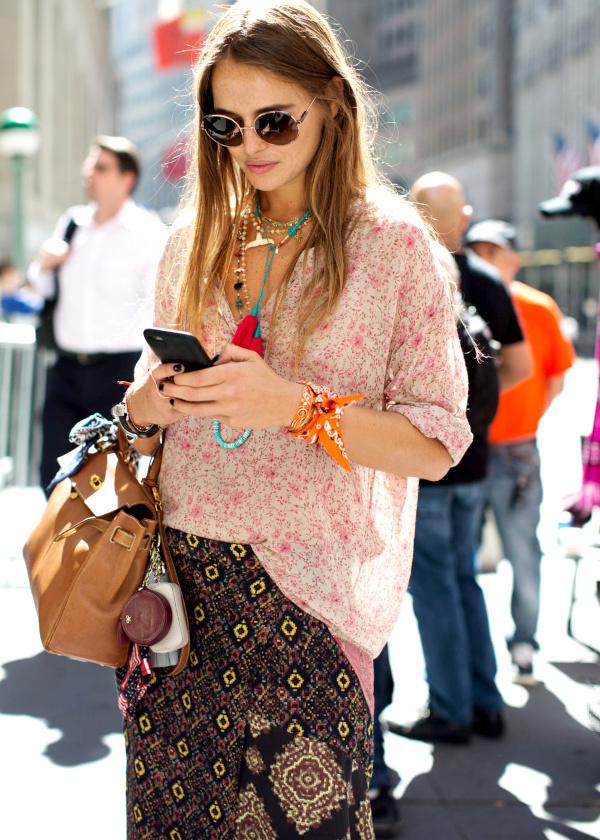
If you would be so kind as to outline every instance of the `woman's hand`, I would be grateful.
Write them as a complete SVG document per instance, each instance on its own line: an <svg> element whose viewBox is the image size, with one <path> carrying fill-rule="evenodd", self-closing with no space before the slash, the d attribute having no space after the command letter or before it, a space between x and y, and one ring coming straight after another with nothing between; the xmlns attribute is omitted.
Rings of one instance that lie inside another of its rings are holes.
<svg viewBox="0 0 600 840"><path fill-rule="evenodd" d="M154 424L165 426L180 419L183 415L171 405L169 398L163 393L166 383L171 380L177 369L181 370L182 365L157 363L131 385L127 392L127 403L131 418L136 425L142 427Z"/></svg>
<svg viewBox="0 0 600 840"><path fill-rule="evenodd" d="M222 349L219 359L213 367L191 372L175 372L172 381L164 380L161 395L170 401L166 403L177 415L176 420L182 416L210 417L234 428L264 429L269 427L290 425L299 405L303 389L302 385L287 380L277 375L257 353L227 343ZM155 376L160 376L161 368L172 369L173 365L163 365L156 369ZM138 422L133 407L134 421Z"/></svg>

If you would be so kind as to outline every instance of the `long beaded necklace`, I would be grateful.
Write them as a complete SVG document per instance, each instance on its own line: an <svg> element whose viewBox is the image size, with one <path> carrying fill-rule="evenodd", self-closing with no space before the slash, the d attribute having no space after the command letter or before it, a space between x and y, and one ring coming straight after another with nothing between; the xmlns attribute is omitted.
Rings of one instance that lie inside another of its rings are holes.
<svg viewBox="0 0 600 840"><path fill-rule="evenodd" d="M240 227L239 240L240 248L236 270L236 280L234 284L237 294L235 303L241 318L243 305L241 293L243 287L247 307L250 309L250 305L245 277L245 257L247 248L267 245L267 251L263 281L259 297L255 305L249 314L258 320L254 337L260 339L260 317L264 292L267 280L273 259L283 245L293 236L301 239L301 229L311 215L311 211L307 211L303 216L288 223L274 222L261 214L258 194L255 205L254 222L257 232L256 238L253 242L246 244L247 229L247 214L244 213ZM216 441L223 449L234 449L239 447L250 437L252 430L247 428L236 441L224 442L220 432L220 423L216 418L213 422L213 430ZM287 229L286 235L279 243L271 242L267 230L267 225L281 229ZM264 239L260 233L264 233Z"/></svg>

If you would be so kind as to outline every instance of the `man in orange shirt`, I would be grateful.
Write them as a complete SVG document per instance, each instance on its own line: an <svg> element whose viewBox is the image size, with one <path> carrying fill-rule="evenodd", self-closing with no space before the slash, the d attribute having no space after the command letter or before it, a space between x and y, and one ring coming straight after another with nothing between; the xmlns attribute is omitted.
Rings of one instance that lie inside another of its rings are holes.
<svg viewBox="0 0 600 840"><path fill-rule="evenodd" d="M514 228L500 220L487 220L474 225L467 233L465 243L482 258L497 268L511 293L525 334L533 353L534 371L531 376L510 390L501 393L497 414L489 430L488 498L494 513L506 556L513 566L514 581L511 608L515 631L509 645L515 670L515 681L525 685L534 684L533 655L538 646L535 638L539 609L541 548L537 536L542 492L539 455L536 442L538 423L553 399L562 389L565 371L572 365L575 355L573 347L562 331L562 314L551 296L515 280L520 264Z"/></svg>

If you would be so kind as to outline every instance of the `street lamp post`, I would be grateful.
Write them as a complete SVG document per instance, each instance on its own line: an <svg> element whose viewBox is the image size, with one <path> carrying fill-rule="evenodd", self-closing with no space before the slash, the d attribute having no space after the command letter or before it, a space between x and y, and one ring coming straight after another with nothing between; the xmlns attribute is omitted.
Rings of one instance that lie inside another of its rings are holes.
<svg viewBox="0 0 600 840"><path fill-rule="evenodd" d="M12 257L16 266L24 274L26 266L26 261L24 237L24 212L23 177L27 158L32 156L38 151L41 141L38 120L35 114L27 108L21 107L13 107L0 113L0 154L9 159L13 173L13 187L14 191L13 206L13 234Z"/></svg>
<svg viewBox="0 0 600 840"><path fill-rule="evenodd" d="M24 329L25 325L0 324L0 356L3 412L0 421L0 488L6 475L12 474L12 480L19 486L29 485L32 418L32 397L36 363L35 342L35 333L30 325L28 334L21 342L15 334ZM13 236L11 254L14 264L24 277L26 268L23 177L27 159L38 151L41 140L36 114L24 107L14 107L0 113L0 154L9 159L13 175Z"/></svg>

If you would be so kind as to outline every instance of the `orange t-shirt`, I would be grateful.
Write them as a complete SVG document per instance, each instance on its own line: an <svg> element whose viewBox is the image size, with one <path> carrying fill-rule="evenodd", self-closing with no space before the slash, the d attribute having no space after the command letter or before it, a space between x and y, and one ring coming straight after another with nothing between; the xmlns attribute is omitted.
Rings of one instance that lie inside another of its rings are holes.
<svg viewBox="0 0 600 840"><path fill-rule="evenodd" d="M501 394L497 414L489 430L489 443L506 443L535 437L539 421L547 407L546 392L546 379L563 373L572 365L575 358L575 351L570 341L564 337L561 329L562 313L553 299L545 293L519 282L515 282L509 287L526 338L530 344L533 356L534 372L530 377L513 388Z"/></svg>

